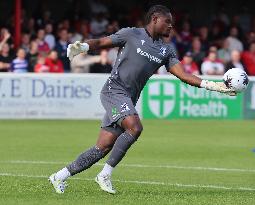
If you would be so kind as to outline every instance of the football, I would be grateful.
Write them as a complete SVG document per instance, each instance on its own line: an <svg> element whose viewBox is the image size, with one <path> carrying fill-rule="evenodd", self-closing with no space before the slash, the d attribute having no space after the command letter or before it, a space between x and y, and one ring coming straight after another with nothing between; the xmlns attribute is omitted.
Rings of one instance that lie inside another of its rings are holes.
<svg viewBox="0 0 255 205"><path fill-rule="evenodd" d="M234 89L235 92L242 92L247 88L249 81L248 76L244 70L239 68L233 68L229 70L224 74L223 79L224 82L227 87L230 88Z"/></svg>

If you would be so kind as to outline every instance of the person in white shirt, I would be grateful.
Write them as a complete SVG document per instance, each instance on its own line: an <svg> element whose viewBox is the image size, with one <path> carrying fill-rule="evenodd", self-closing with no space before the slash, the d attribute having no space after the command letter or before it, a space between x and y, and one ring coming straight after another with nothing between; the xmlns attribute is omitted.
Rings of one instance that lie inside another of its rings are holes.
<svg viewBox="0 0 255 205"><path fill-rule="evenodd" d="M241 55L239 51L237 50L233 50L231 53L231 60L226 64L225 69L226 70L228 70L232 68L239 68L245 70L245 68L241 61Z"/></svg>
<svg viewBox="0 0 255 205"><path fill-rule="evenodd" d="M203 75L223 75L225 70L224 71L224 66L217 58L217 53L214 51L210 51L207 58L204 61L201 66L201 71Z"/></svg>
<svg viewBox="0 0 255 205"><path fill-rule="evenodd" d="M46 34L44 39L47 43L49 46L51 50L55 47L56 43L55 36L52 34L53 30L53 25L51 23L47 23L45 26L45 30Z"/></svg>
<svg viewBox="0 0 255 205"><path fill-rule="evenodd" d="M238 29L236 27L232 27L230 30L230 35L227 39L229 43L229 49L230 51L235 50L237 50L241 52L243 51L243 46L242 42L238 39Z"/></svg>

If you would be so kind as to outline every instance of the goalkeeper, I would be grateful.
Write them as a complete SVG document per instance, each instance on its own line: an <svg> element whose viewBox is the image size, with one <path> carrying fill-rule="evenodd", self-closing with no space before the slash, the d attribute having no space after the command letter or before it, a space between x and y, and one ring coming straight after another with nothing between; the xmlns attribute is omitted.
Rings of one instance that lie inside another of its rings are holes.
<svg viewBox="0 0 255 205"><path fill-rule="evenodd" d="M163 42L161 38L169 36L172 28L172 17L168 8L160 5L156 5L151 7L146 15L146 26L143 28L123 28L116 33L104 38L89 40L83 43L77 42L68 46L67 55L71 61L77 55L81 53L86 53L90 50L115 47L119 47L117 59L109 78L103 87L100 96L102 104L106 111L106 113L102 121L101 129L96 144L79 155L76 160L57 172L51 175L49 179L57 193L64 193L67 178L75 175L87 169L111 152L101 172L96 176L95 180L99 185L102 190L112 194L116 192L112 185L111 180L112 172L125 155L131 145L137 141L142 132L143 128L142 124L135 108L136 103L143 88L147 81L157 70L160 66L165 65L168 71L185 83L194 86L231 95L236 95L233 91L227 88L223 83L203 80L193 75L185 73L182 66L177 58L174 48L169 44Z"/></svg>

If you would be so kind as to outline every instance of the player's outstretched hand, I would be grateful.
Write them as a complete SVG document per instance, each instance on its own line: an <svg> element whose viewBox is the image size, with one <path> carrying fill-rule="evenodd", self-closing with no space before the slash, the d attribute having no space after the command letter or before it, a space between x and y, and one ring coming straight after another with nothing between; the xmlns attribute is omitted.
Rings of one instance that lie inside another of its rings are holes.
<svg viewBox="0 0 255 205"><path fill-rule="evenodd" d="M75 56L81 53L87 53L89 49L89 45L86 43L82 43L79 41L74 42L76 43L70 44L68 45L67 50L67 57L68 57L71 62Z"/></svg>
<svg viewBox="0 0 255 205"><path fill-rule="evenodd" d="M237 93L232 89L228 88L223 82L217 82L205 80L202 80L201 87L211 91L215 91L226 94L232 96L236 96Z"/></svg>

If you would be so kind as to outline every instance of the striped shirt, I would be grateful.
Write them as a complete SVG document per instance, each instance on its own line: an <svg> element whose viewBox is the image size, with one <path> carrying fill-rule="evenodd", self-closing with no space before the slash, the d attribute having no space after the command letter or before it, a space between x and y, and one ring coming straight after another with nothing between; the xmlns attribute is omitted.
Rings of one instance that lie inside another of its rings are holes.
<svg viewBox="0 0 255 205"><path fill-rule="evenodd" d="M17 58L12 61L10 70L11 72L20 73L24 73L28 72L28 61L25 59L21 59Z"/></svg>

